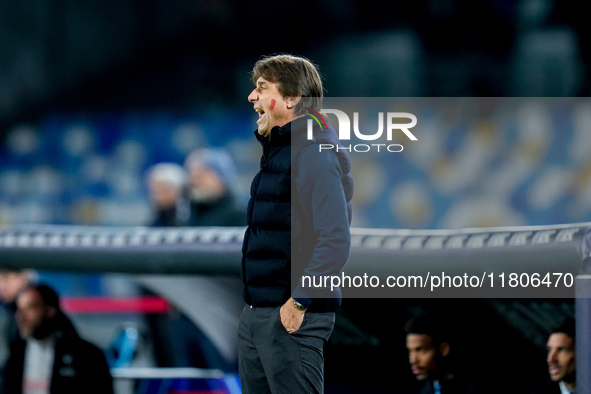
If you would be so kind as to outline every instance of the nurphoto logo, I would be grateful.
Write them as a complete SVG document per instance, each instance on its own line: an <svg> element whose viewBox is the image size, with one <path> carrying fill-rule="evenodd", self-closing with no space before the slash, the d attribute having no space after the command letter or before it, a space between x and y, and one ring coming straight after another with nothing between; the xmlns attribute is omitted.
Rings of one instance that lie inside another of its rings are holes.
<svg viewBox="0 0 591 394"><path fill-rule="evenodd" d="M417 137L409 130L417 124L417 119L415 115L405 112L387 112L384 117L384 112L378 112L378 130L372 134L366 134L360 130L359 121L359 112L353 112L353 133L356 138L363 141L376 141L376 143L370 143L352 144L340 146L335 146L331 144L319 144L319 150L346 150L350 152L364 152L375 151L379 152L383 149L389 152L402 152L403 146L399 144L394 144L390 143L393 139L395 132L402 132L410 141L418 141ZM349 117L345 112L335 109L322 109L320 112L327 114L332 114L336 116L338 123L338 135L341 142L351 140L351 122ZM313 124L315 120L322 130L328 128L327 123L323 116L318 112L307 108L307 114L313 119L308 119L307 128L307 140L313 140ZM386 123L386 141L389 143L377 143L378 140L383 139L384 129L384 123ZM407 120L407 122L399 123L401 119Z"/></svg>

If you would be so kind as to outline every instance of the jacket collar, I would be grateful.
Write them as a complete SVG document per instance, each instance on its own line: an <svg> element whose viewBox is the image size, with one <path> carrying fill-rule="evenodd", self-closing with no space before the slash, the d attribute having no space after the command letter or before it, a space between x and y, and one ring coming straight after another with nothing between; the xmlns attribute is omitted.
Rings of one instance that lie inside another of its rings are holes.
<svg viewBox="0 0 591 394"><path fill-rule="evenodd" d="M306 119L303 117L299 117L288 123L283 126L276 126L271 129L270 137L263 137L258 133L258 129L254 131L255 136L263 146L283 146L292 145L294 142L298 145L302 144L304 139L306 138L306 130L307 132ZM292 141L292 138L297 139L296 141Z"/></svg>
<svg viewBox="0 0 591 394"><path fill-rule="evenodd" d="M255 136L259 142L265 146L269 145L274 146L283 146L290 145L291 135L291 121L283 126L276 126L272 128L269 137L264 137L258 133L258 129L254 131Z"/></svg>

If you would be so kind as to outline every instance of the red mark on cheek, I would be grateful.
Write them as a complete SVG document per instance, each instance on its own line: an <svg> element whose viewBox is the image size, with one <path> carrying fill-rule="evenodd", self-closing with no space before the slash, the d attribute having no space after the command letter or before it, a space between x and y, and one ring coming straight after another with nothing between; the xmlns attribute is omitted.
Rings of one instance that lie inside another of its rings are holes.
<svg viewBox="0 0 591 394"><path fill-rule="evenodd" d="M274 99L271 100L270 110L273 110L275 106L276 102L276 100Z"/></svg>

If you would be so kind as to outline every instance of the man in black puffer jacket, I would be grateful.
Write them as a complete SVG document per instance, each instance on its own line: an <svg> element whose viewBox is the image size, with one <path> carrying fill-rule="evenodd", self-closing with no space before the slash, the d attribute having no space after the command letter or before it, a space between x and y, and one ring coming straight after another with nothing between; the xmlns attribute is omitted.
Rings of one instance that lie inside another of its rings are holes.
<svg viewBox="0 0 591 394"><path fill-rule="evenodd" d="M248 225L243 244L242 273L244 299L247 304L241 316L239 331L239 367L243 393L294 393L323 392L323 348L333 329L336 308L340 305L340 289L314 288L303 286L302 275L311 278L339 275L349 255L350 243L351 201L353 190L349 155L343 150L319 150L320 144L340 145L335 130L324 122L316 124L309 141L307 131L307 111L317 112L321 110L323 91L321 79L314 65L306 59L289 55L278 55L258 60L253 70L254 89L248 98L259 115L255 135L263 149L260 169L252 183L247 215Z"/></svg>

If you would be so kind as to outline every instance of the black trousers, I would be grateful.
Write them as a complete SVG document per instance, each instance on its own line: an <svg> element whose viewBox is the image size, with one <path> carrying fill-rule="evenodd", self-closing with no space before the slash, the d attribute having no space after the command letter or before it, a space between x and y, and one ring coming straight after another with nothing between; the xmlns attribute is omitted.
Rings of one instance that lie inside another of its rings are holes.
<svg viewBox="0 0 591 394"><path fill-rule="evenodd" d="M324 366L323 347L328 340L334 326L335 316L334 312L316 313L306 312L300 329L290 334L286 331L281 322L279 312L281 307L269 308L259 308L246 306L241 315L238 331L238 343L239 371L243 394L260 394L269 393L278 394L323 393L324 373Z"/></svg>

